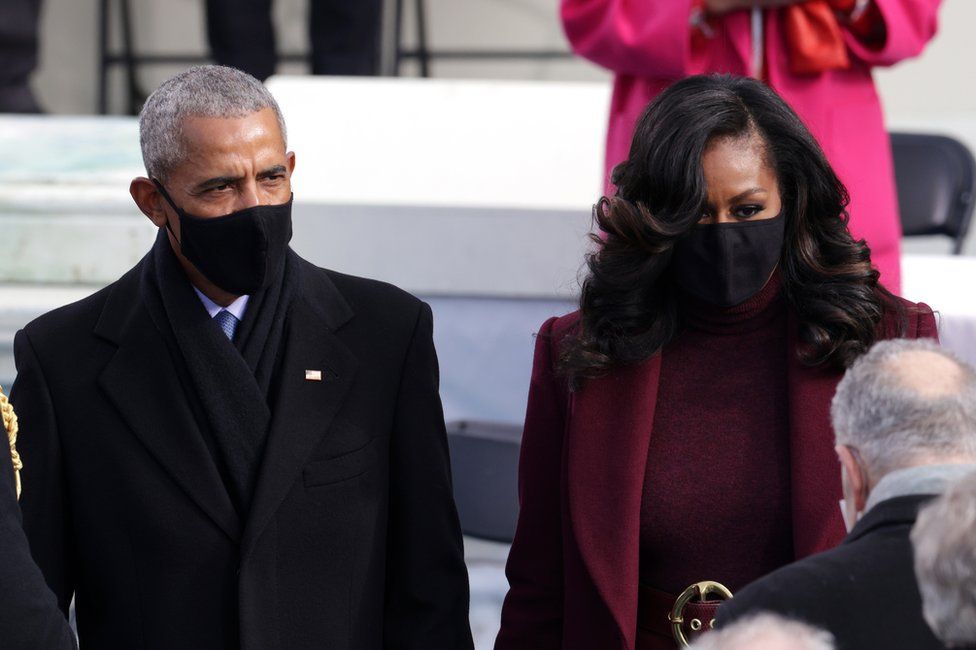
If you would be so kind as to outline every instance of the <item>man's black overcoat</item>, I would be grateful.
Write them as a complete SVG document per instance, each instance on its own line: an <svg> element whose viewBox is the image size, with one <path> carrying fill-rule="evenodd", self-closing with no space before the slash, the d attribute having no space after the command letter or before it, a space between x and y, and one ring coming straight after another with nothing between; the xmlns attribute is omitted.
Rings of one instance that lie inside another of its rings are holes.
<svg viewBox="0 0 976 650"><path fill-rule="evenodd" d="M806 558L773 572L749 585L719 609L717 620L719 628L750 614L767 611L804 621L829 631L835 636L838 650L865 650L874 648L924 650L941 650L945 647L936 638L923 619L921 599L915 578L910 533L919 509L933 495L910 495L886 499L870 509L838 547Z"/></svg>
<svg viewBox="0 0 976 650"><path fill-rule="evenodd" d="M282 354L273 388L273 418L251 506L246 515L238 515L192 410L188 386L142 299L143 261L118 281L86 299L39 317L16 335L15 348L18 376L11 398L20 416L24 490L22 509L32 552L65 611L75 595L81 645L85 650L202 648L259 650L412 648L435 649L471 648L467 580L452 490L429 306L390 285L322 270L294 256L299 288L287 317Z"/></svg>

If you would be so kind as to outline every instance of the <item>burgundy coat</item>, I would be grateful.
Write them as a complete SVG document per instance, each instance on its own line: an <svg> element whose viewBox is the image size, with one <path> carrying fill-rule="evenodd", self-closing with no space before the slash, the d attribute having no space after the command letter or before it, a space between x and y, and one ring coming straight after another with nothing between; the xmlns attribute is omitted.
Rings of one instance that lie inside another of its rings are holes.
<svg viewBox="0 0 976 650"><path fill-rule="evenodd" d="M639 565L639 518L651 427L654 419L661 359L659 354L638 365L620 368L603 377L588 381L573 394L553 369L559 343L580 318L576 313L546 321L537 338L520 462L520 516L506 571L511 587L504 604L495 650L532 650L569 649L632 650L635 646ZM798 559L833 547L843 539L844 527L838 505L842 492L828 409L841 373L803 366L795 356L796 322L791 317L788 373L794 550ZM906 338L937 337L936 321L930 307L905 302L909 316ZM888 320L884 329L894 335L893 320Z"/></svg>

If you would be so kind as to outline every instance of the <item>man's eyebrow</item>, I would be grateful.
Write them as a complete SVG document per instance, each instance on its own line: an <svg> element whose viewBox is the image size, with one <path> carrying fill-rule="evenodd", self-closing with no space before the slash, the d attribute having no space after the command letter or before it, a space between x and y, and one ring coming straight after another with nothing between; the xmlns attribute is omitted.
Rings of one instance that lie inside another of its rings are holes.
<svg viewBox="0 0 976 650"><path fill-rule="evenodd" d="M196 185L194 189L196 191L204 191L214 187L235 184L244 178L240 176L222 176L208 179Z"/></svg>
<svg viewBox="0 0 976 650"><path fill-rule="evenodd" d="M751 195L760 193L764 194L768 194L768 191L766 189L759 187L755 187L747 190L733 197L729 202L732 203L739 201Z"/></svg>
<svg viewBox="0 0 976 650"><path fill-rule="evenodd" d="M283 174L287 171L285 165L277 165L262 171L258 175L258 177L261 178L269 176Z"/></svg>

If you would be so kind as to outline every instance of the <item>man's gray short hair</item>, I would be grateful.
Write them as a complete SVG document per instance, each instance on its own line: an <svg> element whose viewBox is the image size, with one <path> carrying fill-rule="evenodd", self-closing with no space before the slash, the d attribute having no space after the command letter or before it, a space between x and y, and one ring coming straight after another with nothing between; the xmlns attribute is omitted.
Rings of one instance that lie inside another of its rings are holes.
<svg viewBox="0 0 976 650"><path fill-rule="evenodd" d="M261 82L247 73L226 66L205 65L193 67L163 82L147 99L140 114L140 141L143 159L148 175L152 178L165 179L168 173L183 160L185 153L182 131L183 121L188 117L227 118L239 118L267 108L274 109L283 140L287 141L284 119L276 100Z"/></svg>
<svg viewBox="0 0 976 650"><path fill-rule="evenodd" d="M972 368L930 340L894 339L879 342L852 364L839 384L831 406L831 416L837 443L856 448L870 471L880 476L895 469L913 464L913 460L923 456L976 455L976 375Z"/></svg>
<svg viewBox="0 0 976 650"><path fill-rule="evenodd" d="M923 603L923 611L925 619L937 637L948 647L976 647L976 474L972 474L956 483L943 495L923 508L920 512L911 534L915 557L915 571Z"/></svg>
<svg viewBox="0 0 976 650"><path fill-rule="evenodd" d="M789 619L770 613L760 613L756 615L741 619L722 629L707 633L690 646L690 650L778 650L835 650L835 641L833 636L828 632L801 622Z"/></svg>

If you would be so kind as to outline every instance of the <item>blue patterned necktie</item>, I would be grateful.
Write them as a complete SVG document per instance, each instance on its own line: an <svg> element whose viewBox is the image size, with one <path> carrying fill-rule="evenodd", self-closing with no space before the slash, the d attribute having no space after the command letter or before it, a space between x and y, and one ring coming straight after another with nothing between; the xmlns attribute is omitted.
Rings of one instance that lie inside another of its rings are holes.
<svg viewBox="0 0 976 650"><path fill-rule="evenodd" d="M221 309L213 318L214 318L220 328L228 338L229 340L233 341L235 332L239 321L233 314L226 310Z"/></svg>

